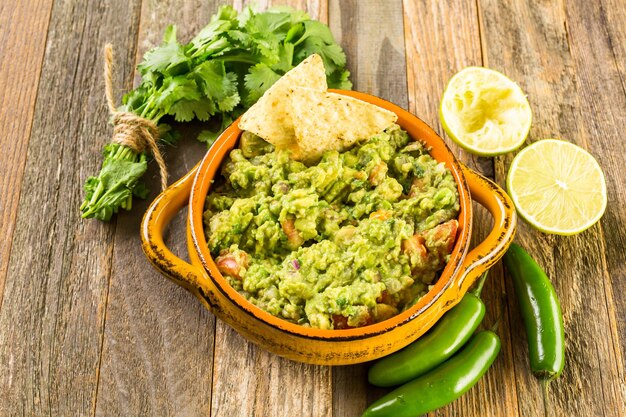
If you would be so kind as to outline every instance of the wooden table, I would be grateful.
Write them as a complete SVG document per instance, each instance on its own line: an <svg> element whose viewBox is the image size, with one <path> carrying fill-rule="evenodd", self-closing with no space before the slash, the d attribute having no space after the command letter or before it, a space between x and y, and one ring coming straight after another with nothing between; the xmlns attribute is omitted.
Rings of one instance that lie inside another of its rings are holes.
<svg viewBox="0 0 626 417"><path fill-rule="evenodd" d="M147 203L138 201L132 213L121 214L110 224L79 219L83 180L99 170L101 147L110 137L101 70L103 44L113 42L117 52L118 96L133 85L133 69L145 50L158 43L165 25L175 22L184 41L208 22L220 2L213 0L31 0L0 2L0 411L0 416L356 416L382 393L366 385L366 365L330 368L293 363L254 347L209 313L189 294L152 270L139 248L138 225ZM626 346L626 201L624 134L626 121L626 5L623 0L522 1L473 0L421 1L296 0L287 2L328 23L347 54L355 89L379 95L409 109L442 133L436 110L447 79L469 64L495 67L517 81L528 95L535 116L529 142L548 137L564 138L587 149L598 159L606 175L610 203L601 223L575 237L541 235L522 222L517 240L531 252L551 276L562 303L566 331L566 371L543 395L542 386L529 372L526 341L511 283L499 264L492 271L484 293L488 311L484 324L489 327L500 317L501 354L485 378L461 399L432 415L469 416L626 416L626 387L624 365ZM200 159L206 150L189 135L178 148L166 149L173 179L182 175ZM490 159L473 157L448 142L463 161L502 184L512 155ZM169 244L182 255L185 251L183 214L170 227ZM482 211L474 229L479 240L490 227L489 217ZM153 191L159 189L155 169L149 174Z"/></svg>

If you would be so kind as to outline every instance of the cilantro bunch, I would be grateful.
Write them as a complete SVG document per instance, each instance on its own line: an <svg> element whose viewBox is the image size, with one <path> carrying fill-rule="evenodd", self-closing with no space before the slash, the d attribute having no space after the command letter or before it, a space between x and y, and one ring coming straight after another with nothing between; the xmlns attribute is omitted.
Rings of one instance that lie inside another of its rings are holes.
<svg viewBox="0 0 626 417"><path fill-rule="evenodd" d="M283 7L270 9L264 12L256 12L249 7L240 13L230 6L222 6L207 25L185 46L176 39L176 26L166 28L162 45L147 52L137 69L141 76L141 84L124 96L119 111L132 112L158 124L161 143L174 144L180 135L161 119L169 117L179 122L211 120L219 128L201 132L197 139L210 145L228 125L261 97L266 90L288 71L310 55L316 53L323 57L329 88L350 89L349 72L345 69L346 59L341 47L337 45L329 29L325 24L312 20L305 12ZM145 198L148 191L140 180L145 173L149 156L145 153L138 154L124 145L111 143L105 146L102 169L98 176L89 178L84 186L86 197L80 208L84 219L94 217L107 222L120 208L130 210L133 196Z"/></svg>

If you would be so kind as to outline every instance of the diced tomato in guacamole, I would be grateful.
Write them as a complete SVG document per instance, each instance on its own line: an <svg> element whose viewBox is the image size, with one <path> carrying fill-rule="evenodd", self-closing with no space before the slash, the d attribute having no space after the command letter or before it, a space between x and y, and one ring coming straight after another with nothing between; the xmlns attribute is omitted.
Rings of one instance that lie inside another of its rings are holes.
<svg viewBox="0 0 626 417"><path fill-rule="evenodd" d="M425 294L447 262L455 240L458 224L459 200L457 186L450 171L431 157L422 143L410 139L406 132L395 125L346 152L327 151L319 163L310 167L289 158L289 151L275 150L259 138L249 138L232 151L222 166L222 178L218 180L208 196L204 216L209 248L220 270L234 288L252 303L278 317L306 326L324 329L342 329L363 326L385 320L409 307Z"/></svg>

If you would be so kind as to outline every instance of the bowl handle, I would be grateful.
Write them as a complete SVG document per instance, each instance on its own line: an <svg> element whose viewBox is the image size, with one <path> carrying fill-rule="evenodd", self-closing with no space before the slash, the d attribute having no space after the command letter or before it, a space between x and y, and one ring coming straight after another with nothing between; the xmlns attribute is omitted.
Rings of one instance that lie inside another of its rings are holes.
<svg viewBox="0 0 626 417"><path fill-rule="evenodd" d="M462 164L462 170L469 187L472 199L478 202L490 212L494 219L494 225L489 235L466 255L458 275L459 279L457 283L462 290L460 294L464 294L481 274L495 264L504 254L513 240L517 226L517 215L513 204L510 198L502 188L492 181Z"/></svg>
<svg viewBox="0 0 626 417"><path fill-rule="evenodd" d="M149 206L143 218L141 226L141 237L143 250L151 264L158 270L177 283L194 292L201 286L201 281L206 280L200 268L196 267L174 255L167 247L163 239L163 232L174 216L188 203L194 178L199 165L198 164L182 178L162 192Z"/></svg>

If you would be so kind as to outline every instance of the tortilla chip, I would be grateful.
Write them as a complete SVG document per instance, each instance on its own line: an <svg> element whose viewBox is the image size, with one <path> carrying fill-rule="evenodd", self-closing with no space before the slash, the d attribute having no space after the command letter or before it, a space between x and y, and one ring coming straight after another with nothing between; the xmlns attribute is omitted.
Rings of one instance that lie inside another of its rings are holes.
<svg viewBox="0 0 626 417"><path fill-rule="evenodd" d="M379 133L397 121L397 114L377 106L355 98L333 93L305 88L294 88L291 96L293 123L299 152L295 152L295 157L309 163L317 162L326 150L344 151L361 140L369 138Z"/></svg>
<svg viewBox="0 0 626 417"><path fill-rule="evenodd" d="M292 148L295 144L295 135L291 113L291 102L288 98L293 88L300 87L307 87L315 90L326 91L327 87L325 69L322 59L319 55L313 54L289 71L267 90L264 94L242 117L239 122L239 128L253 133L269 142L278 148Z"/></svg>

